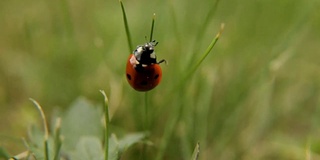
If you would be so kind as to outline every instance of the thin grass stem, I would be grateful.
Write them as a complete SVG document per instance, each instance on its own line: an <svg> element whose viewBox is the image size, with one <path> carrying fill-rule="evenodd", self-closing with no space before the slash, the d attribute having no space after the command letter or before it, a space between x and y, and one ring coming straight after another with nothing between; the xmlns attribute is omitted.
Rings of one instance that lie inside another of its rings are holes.
<svg viewBox="0 0 320 160"><path fill-rule="evenodd" d="M148 107L149 109L148 102L148 92L145 92L144 96L145 110L144 108L145 112L144 115L145 113L144 120L144 129L145 131L149 130L149 126L148 122L149 120L148 116L149 112Z"/></svg>
<svg viewBox="0 0 320 160"><path fill-rule="evenodd" d="M155 20L155 12L153 15L151 27L150 36L149 42L150 40L150 43L153 39L153 35Z"/></svg>
<svg viewBox="0 0 320 160"><path fill-rule="evenodd" d="M158 153L156 157L156 160L162 160L165 152L166 146L167 148L168 142L169 142L174 130L175 129L180 118L181 114L183 110L183 102L181 101L180 100L178 106L174 108L173 113L171 114L169 119L167 123L166 124L166 129L164 132L161 143L160 144ZM184 91L185 91L183 87L180 91L179 89L178 95L183 95Z"/></svg>
<svg viewBox="0 0 320 160"><path fill-rule="evenodd" d="M167 122L167 126L168 126L164 133L161 144L160 145L158 154L156 158L156 160L160 160L163 159L163 154L164 156L165 149L167 146L168 141L169 141L176 126L181 116L183 106L182 102L173 112L171 116L169 121ZM207 56L210 52L217 42L224 28L224 24L221 24L221 26L220 30L217 34L213 39L210 44L202 55L202 57L196 62L194 66L193 65L187 74L185 74L185 76L181 80L177 87L175 87L175 90L179 90L181 94L182 93L184 92L184 88L181 87L184 86L187 81L197 69ZM171 100L171 99L167 101L168 102L172 101ZM171 92L168 93L172 93L172 90Z"/></svg>
<svg viewBox="0 0 320 160"><path fill-rule="evenodd" d="M105 160L108 160L109 154L109 121L110 123L109 116L108 100L108 99L105 92L102 90L100 90L101 93L104 97L104 105L105 121L106 126L105 129L105 133L104 137L105 141L104 143L105 147Z"/></svg>
<svg viewBox="0 0 320 160"><path fill-rule="evenodd" d="M205 18L203 22L200 26L194 42L193 52L191 53L195 53L200 50L200 45L197 43L202 43L203 36L209 25L209 23L213 18L217 9L218 5L220 1L221 0L216 0L213 6L208 13ZM189 66L193 63L196 58L197 54L192 54L191 58L187 66Z"/></svg>
<svg viewBox="0 0 320 160"><path fill-rule="evenodd" d="M61 118L57 118L55 126L55 130L54 145L55 150L53 151L55 152L54 155L54 160L59 160L60 158L60 150L62 145L61 130Z"/></svg>
<svg viewBox="0 0 320 160"><path fill-rule="evenodd" d="M129 27L126 14L124 6L121 0L119 0L119 4L120 2L123 17L125 29L127 37L127 41L129 46L129 52L130 54L133 50L133 48L131 36L129 29Z"/></svg>
<svg viewBox="0 0 320 160"><path fill-rule="evenodd" d="M49 135L47 123L45 115L42 108L38 102L31 98L30 99L34 104L35 106L38 110L41 116L43 122L44 132L45 132L44 135L44 145L45 149L44 150L45 160L49 160L49 148L48 139Z"/></svg>
<svg viewBox="0 0 320 160"><path fill-rule="evenodd" d="M223 32L224 28L224 23L222 23L220 29L220 30L215 37L211 42L207 49L205 51L202 55L200 59L196 62L194 66L192 66L189 72L188 72L183 80L184 81L190 77L191 77L191 76L197 69L200 65L205 59L213 48L219 39L222 32Z"/></svg>

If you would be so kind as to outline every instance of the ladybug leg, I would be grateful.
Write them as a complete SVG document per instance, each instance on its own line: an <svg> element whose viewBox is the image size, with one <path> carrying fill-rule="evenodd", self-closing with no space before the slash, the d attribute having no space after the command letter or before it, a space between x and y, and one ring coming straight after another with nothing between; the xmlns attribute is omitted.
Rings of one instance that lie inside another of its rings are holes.
<svg viewBox="0 0 320 160"><path fill-rule="evenodd" d="M159 64L164 62L166 65L167 63L168 62L164 59L163 59L158 62L156 63Z"/></svg>

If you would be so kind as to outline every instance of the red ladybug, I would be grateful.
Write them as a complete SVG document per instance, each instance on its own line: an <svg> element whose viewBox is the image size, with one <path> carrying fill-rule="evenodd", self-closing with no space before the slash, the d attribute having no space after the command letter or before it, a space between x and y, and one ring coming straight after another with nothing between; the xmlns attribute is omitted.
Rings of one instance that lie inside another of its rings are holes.
<svg viewBox="0 0 320 160"><path fill-rule="evenodd" d="M153 41L137 46L137 47L129 57L127 62L126 69L126 77L128 82L131 86L133 88L138 91L148 91L154 88L160 83L162 76L162 72L161 68L159 64L166 61L162 60L158 62L156 60L156 55L154 50L155 46L159 43L154 40Z"/></svg>

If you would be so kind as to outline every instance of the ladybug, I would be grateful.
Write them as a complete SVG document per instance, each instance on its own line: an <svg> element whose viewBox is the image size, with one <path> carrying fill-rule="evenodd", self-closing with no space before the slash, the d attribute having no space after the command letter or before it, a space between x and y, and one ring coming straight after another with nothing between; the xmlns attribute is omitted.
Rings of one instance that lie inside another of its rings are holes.
<svg viewBox="0 0 320 160"><path fill-rule="evenodd" d="M126 68L126 76L127 80L131 87L138 91L148 91L154 88L160 83L162 76L162 72L161 68L159 64L163 62L165 62L165 60L161 60L157 63L156 56L156 55L154 50L155 46L159 43L154 40L153 41L137 46L137 47L129 57L127 61Z"/></svg>

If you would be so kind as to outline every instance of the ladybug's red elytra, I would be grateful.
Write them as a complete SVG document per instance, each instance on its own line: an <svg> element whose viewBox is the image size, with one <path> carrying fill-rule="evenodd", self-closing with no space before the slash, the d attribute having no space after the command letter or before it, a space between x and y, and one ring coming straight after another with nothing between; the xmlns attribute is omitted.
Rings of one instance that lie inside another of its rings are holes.
<svg viewBox="0 0 320 160"><path fill-rule="evenodd" d="M162 76L162 72L161 68L159 64L166 61L162 60L158 62L156 60L156 55L154 50L155 46L159 43L154 40L153 41L137 46L137 47L129 57L127 61L126 70L126 76L127 80L131 87L138 91L148 91L154 88L160 83Z"/></svg>

